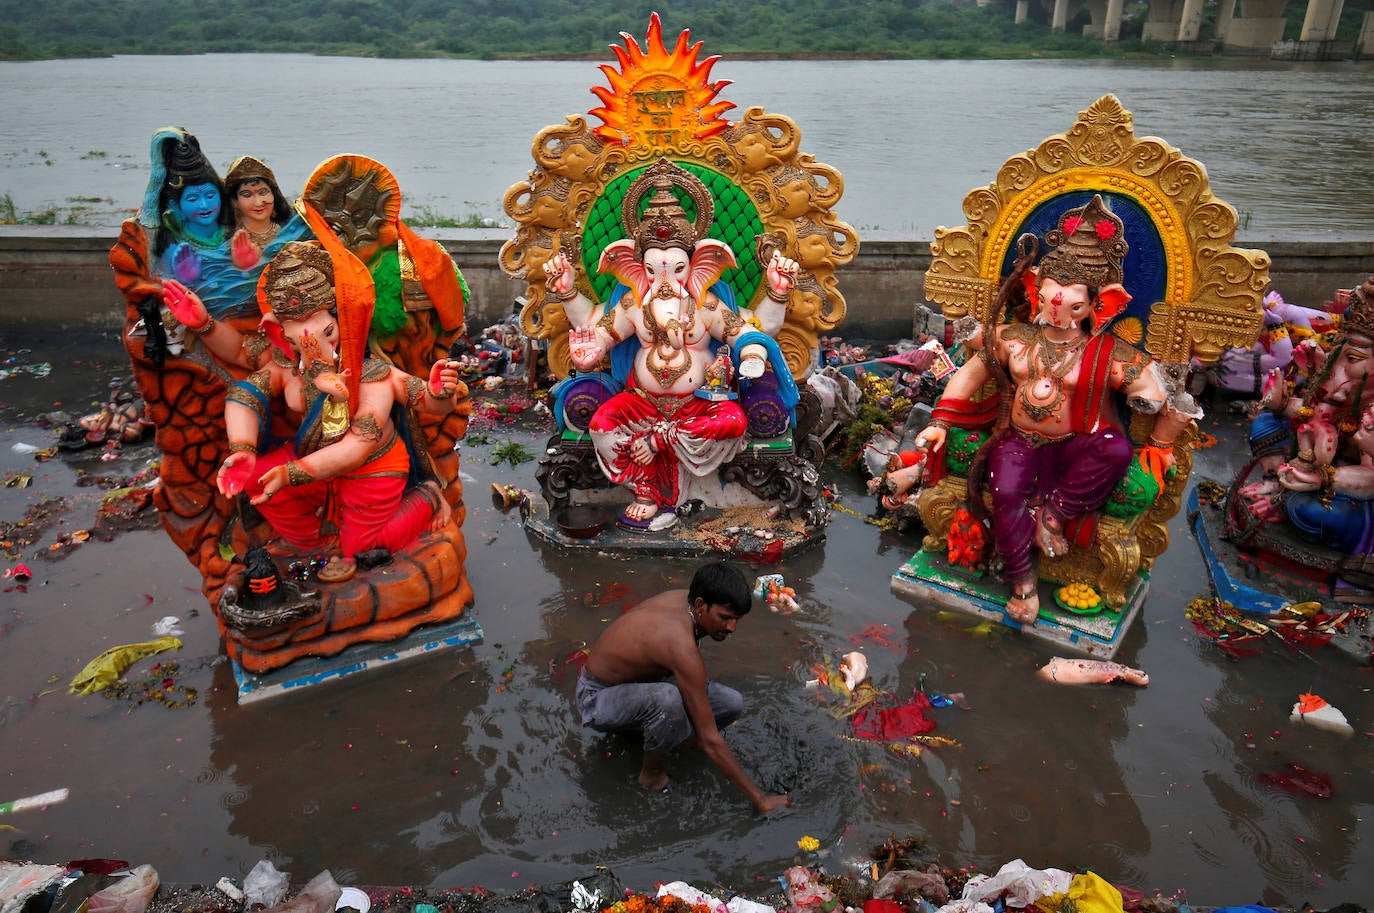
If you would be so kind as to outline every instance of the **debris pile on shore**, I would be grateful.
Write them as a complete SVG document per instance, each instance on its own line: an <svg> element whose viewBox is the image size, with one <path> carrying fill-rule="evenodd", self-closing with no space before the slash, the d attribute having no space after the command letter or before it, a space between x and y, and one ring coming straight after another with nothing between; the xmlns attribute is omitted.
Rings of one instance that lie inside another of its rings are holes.
<svg viewBox="0 0 1374 913"><path fill-rule="evenodd" d="M832 874L818 861L819 840L806 836L798 841L799 854L770 891L750 897L723 890L713 894L681 881L657 884L651 892L630 891L608 868L599 867L584 877L551 886L530 886L515 893L496 893L481 887L441 889L418 887L340 887L326 869L293 893L287 876L264 858L240 884L225 876L212 885L161 885L153 867L112 860L80 860L61 865L0 861L0 909L7 913L240 913L524 913L894 913L1195 913L1279 913L1261 905L1195 908L1185 902L1182 891L1170 897L1114 885L1091 871L1076 873L1054 868L1034 869L1019 859L1003 864L994 875L944 866L927 855L920 839L892 840L874 849L869 864L846 865L847 874ZM1324 913L1367 913L1359 904L1344 903ZM1300 913L1323 913L1305 904Z"/></svg>

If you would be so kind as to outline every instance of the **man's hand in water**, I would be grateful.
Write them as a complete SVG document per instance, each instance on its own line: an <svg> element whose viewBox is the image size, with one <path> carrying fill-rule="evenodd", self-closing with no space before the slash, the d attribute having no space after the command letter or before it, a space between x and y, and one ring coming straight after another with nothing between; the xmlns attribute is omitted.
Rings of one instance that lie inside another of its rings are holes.
<svg viewBox="0 0 1374 913"><path fill-rule="evenodd" d="M785 795L764 795L756 805L757 810L762 814L768 814L784 807L792 807L789 798Z"/></svg>

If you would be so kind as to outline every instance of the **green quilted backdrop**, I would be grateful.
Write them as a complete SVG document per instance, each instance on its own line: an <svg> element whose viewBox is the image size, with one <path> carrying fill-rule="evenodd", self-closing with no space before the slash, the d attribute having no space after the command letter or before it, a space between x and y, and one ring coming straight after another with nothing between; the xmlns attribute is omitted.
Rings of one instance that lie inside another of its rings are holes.
<svg viewBox="0 0 1374 913"><path fill-rule="evenodd" d="M753 240L765 230L756 208L749 195L724 175L696 163L678 162L680 166L700 179L714 196L716 207L709 235L728 244L734 252L739 267L725 272L721 278L734 289L740 306L749 305L763 278L763 269L754 255ZM645 165L626 172L609 183L590 209L584 229L582 249L583 265L598 301L604 302L617 282L614 276L596 272L601 253L608 244L627 237L620 219L621 205L631 183L649 166ZM694 203L683 194L678 194L688 219L694 221L696 214ZM648 194L643 202L647 205Z"/></svg>

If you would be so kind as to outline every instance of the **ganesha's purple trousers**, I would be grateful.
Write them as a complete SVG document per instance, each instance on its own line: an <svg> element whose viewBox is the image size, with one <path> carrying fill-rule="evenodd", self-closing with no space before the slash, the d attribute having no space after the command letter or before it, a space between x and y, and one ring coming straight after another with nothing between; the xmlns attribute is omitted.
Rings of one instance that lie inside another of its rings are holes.
<svg viewBox="0 0 1374 913"><path fill-rule="evenodd" d="M1042 501L1048 504L1055 514L1066 521L1098 509L1125 473L1135 450L1127 435L1109 426L1094 433L1080 433L1064 440L1035 446L1014 428L996 445L988 461L988 487L992 494L993 509L991 518L995 544L1004 565L1004 580L1013 584L1032 577L1031 551L1035 530L1034 506Z"/></svg>

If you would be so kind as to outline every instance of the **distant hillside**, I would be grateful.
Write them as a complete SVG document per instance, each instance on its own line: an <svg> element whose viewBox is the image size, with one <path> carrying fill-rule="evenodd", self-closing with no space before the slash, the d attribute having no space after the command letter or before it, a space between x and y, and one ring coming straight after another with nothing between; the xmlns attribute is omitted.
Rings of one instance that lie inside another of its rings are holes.
<svg viewBox="0 0 1374 913"><path fill-rule="evenodd" d="M1045 27L1052 0L1032 0L1032 21L1015 26L1011 1L979 7L969 0L687 0L525 0L519 4L505 0L77 0L0 0L0 59L98 56L119 53L172 53L286 51L363 56L456 56L478 58L604 57L622 30L642 41L651 10L659 11L670 40L685 28L712 53L740 56L951 58L1042 56L1112 56L1163 51L1136 41L1147 6L1141 1L1129 5L1121 43L1109 46L1078 34L1088 14L1081 12L1062 35ZM1374 0L1346 0L1341 38L1354 39L1365 9L1374 8ZM1287 11L1293 38L1302 19L1302 6L1295 0ZM1215 15L1216 4L1207 4L1208 19Z"/></svg>
<svg viewBox="0 0 1374 913"><path fill-rule="evenodd" d="M652 9L660 12L668 41L686 28L712 53L768 56L1004 57L1025 55L1080 56L1113 53L1098 42L1052 32L1038 24L1013 25L1009 3L980 8L969 2L890 0L677 0L653 3L637 0L433 0L0 0L0 56L16 59L109 55L113 53L163 53L297 51L365 56L560 57L604 57L622 30L642 41Z"/></svg>

